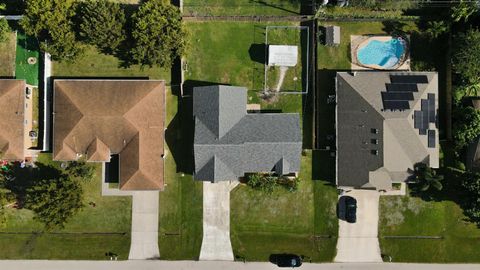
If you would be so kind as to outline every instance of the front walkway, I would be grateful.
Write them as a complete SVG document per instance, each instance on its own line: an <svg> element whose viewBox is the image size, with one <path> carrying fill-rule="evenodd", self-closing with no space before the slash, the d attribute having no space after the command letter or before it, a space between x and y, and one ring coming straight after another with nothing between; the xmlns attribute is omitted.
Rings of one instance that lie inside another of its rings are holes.
<svg viewBox="0 0 480 270"><path fill-rule="evenodd" d="M378 191L362 190L353 190L342 195L354 197L357 201L357 222L352 224L343 220L339 220L339 237L337 243L337 254L334 260L336 262L382 262L381 254L378 237L379 203L379 197L380 195Z"/></svg>
<svg viewBox="0 0 480 270"><path fill-rule="evenodd" d="M234 257L230 239L230 192L239 182L228 182L223 182L215 183L205 182L203 185L203 238L200 255L200 260L233 261Z"/></svg>

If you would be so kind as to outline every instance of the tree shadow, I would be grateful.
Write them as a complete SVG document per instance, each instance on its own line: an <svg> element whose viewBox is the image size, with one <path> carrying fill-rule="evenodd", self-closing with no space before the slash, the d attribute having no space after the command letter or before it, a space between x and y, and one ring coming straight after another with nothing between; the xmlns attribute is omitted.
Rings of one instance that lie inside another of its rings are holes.
<svg viewBox="0 0 480 270"><path fill-rule="evenodd" d="M391 35L398 36L404 35L405 33L404 28L407 24L403 22L399 21L394 21L388 20L386 21L382 21L383 26L382 30Z"/></svg>
<svg viewBox="0 0 480 270"><path fill-rule="evenodd" d="M255 62L257 62L261 64L265 64L266 58L266 48L267 48L265 43L260 43L262 44L251 44L251 45L248 51L249 51L250 59Z"/></svg>
<svg viewBox="0 0 480 270"><path fill-rule="evenodd" d="M16 195L17 199L18 207L22 208L24 204L27 189L33 185L38 180L58 178L63 175L62 171L52 165L46 165L42 163L37 162L34 167L23 167L18 163L14 163L10 170L7 174L6 188L12 191Z"/></svg>

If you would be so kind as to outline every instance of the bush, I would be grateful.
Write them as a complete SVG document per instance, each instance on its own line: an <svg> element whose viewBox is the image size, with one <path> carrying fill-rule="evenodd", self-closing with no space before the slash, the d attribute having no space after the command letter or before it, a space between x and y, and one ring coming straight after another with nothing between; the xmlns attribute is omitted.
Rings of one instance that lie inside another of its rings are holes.
<svg viewBox="0 0 480 270"><path fill-rule="evenodd" d="M283 187L291 192L298 190L298 185L300 181L299 177L292 178L285 176L274 176L273 174L265 173L255 173L247 176L247 185L255 189L260 190L264 192L269 194L273 192L276 187L279 186Z"/></svg>

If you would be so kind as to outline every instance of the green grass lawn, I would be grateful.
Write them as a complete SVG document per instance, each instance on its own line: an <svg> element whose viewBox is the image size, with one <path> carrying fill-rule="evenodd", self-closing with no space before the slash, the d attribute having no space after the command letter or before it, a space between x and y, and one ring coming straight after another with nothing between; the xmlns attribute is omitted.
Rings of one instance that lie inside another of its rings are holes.
<svg viewBox="0 0 480 270"><path fill-rule="evenodd" d="M33 37L27 36L21 31L17 31L17 36L16 58L15 65L15 75L17 79L25 79L27 84L38 86L39 79L40 59L39 60L40 55L39 51L38 42ZM35 64L29 64L28 61L29 58L35 58Z"/></svg>
<svg viewBox="0 0 480 270"><path fill-rule="evenodd" d="M13 32L9 34L9 36L8 40L4 41L5 42L0 43L0 63L2 63L2 65L0 65L0 76L13 76L14 74L15 55L16 47L15 49L16 43L16 36L14 32Z"/></svg>
<svg viewBox="0 0 480 270"><path fill-rule="evenodd" d="M117 58L111 55L107 55L100 53L94 46L86 46L84 55L80 56L74 63L65 62L53 62L53 76L92 77L147 77L150 79L162 79L168 82L170 81L170 70L157 67L150 68L146 67L143 68L137 65L132 66L127 68L121 67L121 61Z"/></svg>
<svg viewBox="0 0 480 270"><path fill-rule="evenodd" d="M390 197L381 197L380 206L380 218L379 235L382 253L392 256L393 261L400 262L425 262L429 263L480 262L480 229L473 224L466 221L459 206L451 201L428 202L414 197L403 197L394 196ZM385 236L441 236L443 239L389 239Z"/></svg>
<svg viewBox="0 0 480 270"><path fill-rule="evenodd" d="M118 254L119 259L124 260L128 258L130 243L131 209L131 197L101 197L101 173L100 166L97 166L97 177L90 182L83 184L85 194L84 199L85 207L68 222L64 229L55 230L49 233L43 232L43 225L33 219L33 213L29 210L7 209L7 226L0 229L0 259L82 259L97 260L108 259L104 253L111 252ZM38 163L59 165L51 160L51 154L40 154ZM87 204L94 201L95 207Z"/></svg>
<svg viewBox="0 0 480 270"><path fill-rule="evenodd" d="M186 24L190 34L190 50L186 58L187 66L185 74L185 86L187 90L194 86L217 84L227 84L245 87L249 90L248 94L249 98L248 103L259 103L264 110L278 110L284 112L295 112L303 114L308 97L300 95L279 95L277 99L268 101L261 99L259 96L263 90L264 84L265 40L265 26L270 25L299 25L282 22L274 23L230 22L191 22Z"/></svg>
<svg viewBox="0 0 480 270"><path fill-rule="evenodd" d="M306 155L302 157L302 165L300 175L301 181L298 192L289 192L279 187L270 195L252 189L244 185L240 185L231 192L231 237L234 253L237 258L249 261L267 261L271 254L284 253L293 253L307 256L307 260L318 261L331 261L335 254L336 239L338 227L335 212L337 194L335 187L329 185L323 181L312 181L312 152L307 150Z"/></svg>
<svg viewBox="0 0 480 270"><path fill-rule="evenodd" d="M189 130L191 130L190 121L188 121L188 110L178 112L178 106L177 97L172 95L170 91L167 94L167 147L169 147L165 160L165 190L160 194L159 239L159 246L162 259L173 260L198 260L202 240L203 196L202 182L194 181L190 173L176 165L176 159L183 163L192 162L191 151L191 145L185 141Z"/></svg>
<svg viewBox="0 0 480 270"><path fill-rule="evenodd" d="M215 15L219 16L238 15L299 15L301 11L301 4L306 5L311 2L307 0L264 0L260 1L244 0L184 0L184 15Z"/></svg>

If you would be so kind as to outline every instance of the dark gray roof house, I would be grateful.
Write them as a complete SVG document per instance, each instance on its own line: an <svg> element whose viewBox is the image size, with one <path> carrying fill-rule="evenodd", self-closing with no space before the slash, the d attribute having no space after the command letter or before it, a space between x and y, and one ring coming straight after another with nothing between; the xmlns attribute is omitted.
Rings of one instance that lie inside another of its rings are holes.
<svg viewBox="0 0 480 270"><path fill-rule="evenodd" d="M219 181L236 180L246 173L263 172L273 172L282 175L298 172L300 168L300 160L302 145L302 140L299 114L285 113L247 113L247 88L217 85L216 86L196 87L193 91L193 112L195 125L194 144L195 179L198 180L215 182Z"/></svg>
<svg viewBox="0 0 480 270"><path fill-rule="evenodd" d="M438 100L438 74L433 72L385 72L367 71L365 72L337 72L336 83L337 100L336 111L337 149L337 167L336 180L338 186L386 190L391 189L392 184L408 180L416 163L422 162L433 168L439 168L439 150L437 120Z"/></svg>

